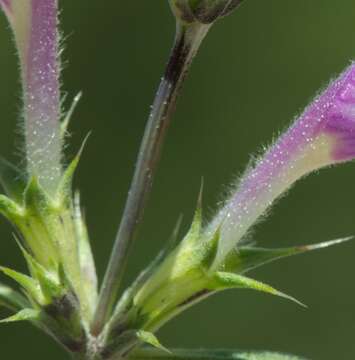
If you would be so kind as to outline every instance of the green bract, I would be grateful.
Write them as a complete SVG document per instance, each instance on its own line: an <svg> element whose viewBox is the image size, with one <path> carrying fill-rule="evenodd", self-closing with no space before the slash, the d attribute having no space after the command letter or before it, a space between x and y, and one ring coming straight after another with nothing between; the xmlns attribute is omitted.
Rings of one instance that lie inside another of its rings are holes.
<svg viewBox="0 0 355 360"><path fill-rule="evenodd" d="M168 321L190 307L217 292L230 289L249 289L264 292L291 300L303 306L304 305L292 297L285 294L266 284L245 276L245 273L259 266L281 258L329 246L348 240L349 238L331 241L315 245L276 249L268 249L244 246L234 249L219 268L215 269L212 267L220 239L219 230L210 238L205 237L202 225L202 217L201 200L200 200L190 229L182 241L177 244L170 242L167 247L147 269L140 275L132 286L128 288L118 304L105 332L106 354L111 357L111 351L117 355L114 351L120 343L128 341L130 345L139 342L148 343L156 347L162 347L153 334ZM136 329L144 330L144 338L140 336ZM172 237L175 239L177 234Z"/></svg>
<svg viewBox="0 0 355 360"><path fill-rule="evenodd" d="M23 320L30 320L49 333L70 350L85 345L85 338L96 304L97 293L96 284L96 273L84 222L81 216L78 195L73 199L71 185L74 172L79 160L78 155L68 167L63 176L55 196L50 196L41 186L34 176L27 183L19 180L19 172L16 167L5 161L1 160L1 181L8 196L0 195L0 210L15 227L19 236L18 243L25 258L30 272L29 276L1 266L0 271L18 283L24 292L27 299L5 287L1 288L2 302L10 308L19 311L19 313L3 321L8 322Z"/></svg>
<svg viewBox="0 0 355 360"><path fill-rule="evenodd" d="M1 182L8 195L0 195L0 210L16 228L20 237L18 243L29 268L29 276L5 267L0 267L1 272L19 284L24 293L25 297L7 287L0 286L0 303L16 313L3 321L4 323L27 320L51 335L72 353L85 353L90 350L91 342L99 344L99 359L117 359L138 345L144 343L169 353L153 334L169 320L205 298L219 291L230 289L251 289L290 299L300 304L297 300L265 284L244 275L247 271L276 259L335 244L348 239L343 239L315 245L281 249L266 249L244 246L234 249L216 270L213 266L220 239L219 229L211 236L207 236L202 227L202 192L190 229L182 241L177 243L178 225L166 247L151 264L124 293L104 329L97 339L91 338L90 329L97 300L97 286L96 273L85 224L82 220L78 195L72 195L72 178L79 160L79 154L66 169L54 198L49 196L33 176L27 183L21 181L16 167L2 160ZM166 358L176 358L172 355ZM163 357L159 352L158 358Z"/></svg>

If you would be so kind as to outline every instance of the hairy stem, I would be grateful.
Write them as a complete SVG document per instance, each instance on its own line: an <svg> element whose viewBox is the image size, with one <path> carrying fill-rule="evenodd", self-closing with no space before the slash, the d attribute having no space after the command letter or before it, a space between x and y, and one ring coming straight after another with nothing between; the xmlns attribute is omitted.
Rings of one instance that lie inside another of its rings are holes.
<svg viewBox="0 0 355 360"><path fill-rule="evenodd" d="M92 329L94 334L98 334L102 329L105 322L110 315L118 292L130 250L143 214L152 185L155 172L168 126L175 109L176 101L183 82L193 59L204 37L209 29L209 25L194 24L186 26L178 23L175 41L166 70L158 89L146 127L144 135L138 155L135 171L129 192L124 211L102 286L97 310Z"/></svg>

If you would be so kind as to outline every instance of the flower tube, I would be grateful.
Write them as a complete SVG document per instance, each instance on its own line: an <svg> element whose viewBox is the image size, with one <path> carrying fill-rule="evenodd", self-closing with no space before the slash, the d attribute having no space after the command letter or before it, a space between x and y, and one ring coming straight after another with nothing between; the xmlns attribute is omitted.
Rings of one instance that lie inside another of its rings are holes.
<svg viewBox="0 0 355 360"><path fill-rule="evenodd" d="M74 312L79 322L83 319L88 323L94 312L96 304L96 273L85 224L81 214L78 195L74 201L72 190L72 181L80 156L80 152L64 170L61 164L62 137L78 98L75 98L72 107L61 122L61 106L59 79L60 74L58 20L58 0L0 0L0 7L6 15L13 31L20 61L23 90L23 111L27 167L27 178L23 179L22 170L0 158L0 182L6 195L0 194L0 211L13 224L17 231L19 243L28 264L32 280L14 274L12 270L0 267L0 271L16 280L28 292L30 302L47 306L53 305L59 315L63 311L56 308L62 304L63 297L71 303L67 312ZM76 324L80 330L75 336L81 339L82 331L81 325Z"/></svg>
<svg viewBox="0 0 355 360"><path fill-rule="evenodd" d="M226 256L236 245L248 230L273 202L297 180L303 176L322 167L350 160L355 157L355 64L351 64L337 79L330 83L327 89L316 98L306 109L285 134L280 137L270 148L242 178L235 192L220 211L205 231L212 234L219 227L220 235L220 240L214 268L218 267L224 260Z"/></svg>
<svg viewBox="0 0 355 360"><path fill-rule="evenodd" d="M0 0L0 6L7 16L14 33L22 70L23 97L24 107L23 113L26 148L27 169L29 176L37 176L40 183L48 193L53 194L57 188L61 173L61 142L59 118L61 114L60 107L59 75L60 69L58 58L57 0Z"/></svg>

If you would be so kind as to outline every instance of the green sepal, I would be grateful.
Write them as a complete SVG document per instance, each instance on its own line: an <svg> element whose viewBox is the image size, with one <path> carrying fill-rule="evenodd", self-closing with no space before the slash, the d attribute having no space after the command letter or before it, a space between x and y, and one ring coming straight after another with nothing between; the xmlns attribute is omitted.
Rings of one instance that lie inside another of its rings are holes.
<svg viewBox="0 0 355 360"><path fill-rule="evenodd" d="M41 312L40 310L30 309L32 308L26 308L11 316L7 318L0 320L0 323L8 323L22 321L39 321Z"/></svg>
<svg viewBox="0 0 355 360"><path fill-rule="evenodd" d="M40 184L37 177L32 176L29 181L25 190L24 195L24 203L26 210L32 213L39 214L43 215L48 213L48 210L52 203L52 201Z"/></svg>
<svg viewBox="0 0 355 360"><path fill-rule="evenodd" d="M54 274L49 273L42 265L37 262L35 258L28 253L18 241L18 245L22 252L26 261L32 277L37 280L40 287L46 304L51 303L55 299L62 297L65 293L64 287L60 284L58 280L58 275L56 279Z"/></svg>
<svg viewBox="0 0 355 360"><path fill-rule="evenodd" d="M263 292L288 299L304 307L306 306L296 299L284 293L279 291L272 287L268 285L253 279L240 275L232 273L224 272L216 272L208 283L207 289L215 291L238 288L245 289L250 289Z"/></svg>
<svg viewBox="0 0 355 360"><path fill-rule="evenodd" d="M192 223L191 224L190 228L183 241L185 243L191 244L192 245L198 241L200 240L201 233L202 229L202 219L203 217L202 208L203 186L202 182L195 211Z"/></svg>
<svg viewBox="0 0 355 360"><path fill-rule="evenodd" d="M174 247L177 243L182 223L183 217L184 216L180 215L177 220L170 237L169 237L168 241L164 247L161 252L161 254L164 253L165 255L174 248ZM160 256L163 258L166 256L162 255Z"/></svg>
<svg viewBox="0 0 355 360"><path fill-rule="evenodd" d="M52 274L46 270L19 244L22 251L25 257L35 282L40 290L41 295L34 299L40 306L42 311L38 312L38 317L33 320L39 321L36 323L46 331L51 333L58 339L64 339L63 345L69 344L73 339L77 340L81 343L84 336L81 321L79 314L79 305L71 287L68 283L63 271L58 270L58 274Z"/></svg>
<svg viewBox="0 0 355 360"><path fill-rule="evenodd" d="M182 222L182 216L179 216L174 228L170 237L166 243L156 257L151 263L137 278L133 285L136 288L143 284L154 271L164 260L174 248L176 246L178 237Z"/></svg>
<svg viewBox="0 0 355 360"><path fill-rule="evenodd" d="M54 269L59 261L58 243L59 237L57 237L56 229L53 228L56 220L56 215L59 210L57 206L40 185L36 177L32 177L27 185L24 195L24 208L22 217L15 217L13 221L21 234L24 242L38 262L47 268Z"/></svg>
<svg viewBox="0 0 355 360"><path fill-rule="evenodd" d="M162 249L155 258L138 276L132 284L126 289L121 298L117 304L112 318L110 321L110 327L113 328L120 325L121 320L121 316L132 306L133 302L133 297L142 286L149 278L174 248L176 245L178 237L182 222L182 216L179 216L175 226L169 239Z"/></svg>
<svg viewBox="0 0 355 360"><path fill-rule="evenodd" d="M64 268L64 265L60 263L58 266L58 276L60 284L62 284L64 287L73 291L74 289L73 285L67 275Z"/></svg>
<svg viewBox="0 0 355 360"><path fill-rule="evenodd" d="M18 292L7 286L0 284L0 306L3 306L13 311L19 311L30 306L30 305L26 298L23 296Z"/></svg>
<svg viewBox="0 0 355 360"><path fill-rule="evenodd" d="M24 257L31 276L33 278L37 279L37 275L38 271L40 271L44 269L41 265L41 269L39 270L40 265L38 263L33 257L33 256L29 254L27 250L23 247L21 243L15 234L13 235L16 242L21 251L21 252Z"/></svg>
<svg viewBox="0 0 355 360"><path fill-rule="evenodd" d="M0 182L6 194L10 197L16 201L20 203L22 202L23 193L26 187L26 183L23 176L23 172L16 166L0 156Z"/></svg>
<svg viewBox="0 0 355 360"><path fill-rule="evenodd" d="M20 219L22 219L25 213L24 209L14 201L8 197L4 195L0 195L0 213L3 214L6 218L12 222L16 223Z"/></svg>
<svg viewBox="0 0 355 360"><path fill-rule="evenodd" d="M214 350L200 350L178 349L173 349L170 354L154 349L146 348L135 350L129 358L133 360L154 360L158 359L169 360L307 360L297 356L282 354L272 352L254 351L241 351L228 349Z"/></svg>
<svg viewBox="0 0 355 360"><path fill-rule="evenodd" d="M171 353L170 350L169 350L163 346L155 335L151 332L146 331L142 330L140 330L135 333L140 341L146 344L153 346L153 347L168 353Z"/></svg>
<svg viewBox="0 0 355 360"><path fill-rule="evenodd" d="M221 237L221 228L222 224L220 224L212 236L207 242L208 246L208 251L206 257L204 258L202 263L205 268L212 271L215 260L218 252L219 244Z"/></svg>
<svg viewBox="0 0 355 360"><path fill-rule="evenodd" d="M70 121L75 110L82 96L82 92L79 92L74 98L71 104L69 109L65 115L61 123L61 130L60 128L61 133L61 137L64 138L67 132Z"/></svg>
<svg viewBox="0 0 355 360"><path fill-rule="evenodd" d="M80 265L83 282L82 283L83 289L84 289L90 310L91 316L94 312L97 304L98 292L98 283L95 263L91 247L88 233L85 221L82 215L80 204L80 197L78 191L74 196L74 219L75 231L78 244L78 254Z"/></svg>
<svg viewBox="0 0 355 360"><path fill-rule="evenodd" d="M71 192L72 187L72 183L75 172L79 163L82 150L82 147L79 152L73 159L70 163L65 170L58 187L58 196L60 197L64 197L68 196Z"/></svg>
<svg viewBox="0 0 355 360"><path fill-rule="evenodd" d="M75 172L80 161L81 156L85 147L87 141L90 135L90 132L84 139L80 148L78 152L67 167L64 172L60 181L57 192L59 202L67 200L67 202L70 206L72 189L72 184Z"/></svg>
<svg viewBox="0 0 355 360"><path fill-rule="evenodd" d="M353 236L339 239L323 242L317 244L305 245L293 247L273 249L250 247L242 247L231 251L223 265L223 269L233 272L244 273L263 265L277 260L282 258L300 254L310 251L317 250L342 243L353 239Z"/></svg>
<svg viewBox="0 0 355 360"><path fill-rule="evenodd" d="M41 290L37 281L30 277L26 275L11 269L4 267L0 266L0 271L2 272L10 278L12 279L20 285L30 297L31 299L40 304L43 302L43 296Z"/></svg>
<svg viewBox="0 0 355 360"><path fill-rule="evenodd" d="M194 217L189 230L184 238L167 256L152 267L147 272L143 274L144 283L140 287L134 297L134 302L139 308L141 305L145 312L157 312L168 306L174 306L164 301L168 299L178 304L200 289L200 281L204 282L204 275L203 260L210 254L210 245L205 241L201 247L202 213L202 207L201 205L202 193L201 189ZM153 299L152 303L147 302L148 298ZM178 290L181 285L183 288ZM159 299L160 296L165 299ZM165 302L160 304L160 301Z"/></svg>
<svg viewBox="0 0 355 360"><path fill-rule="evenodd" d="M31 242L24 232L25 241L29 242L29 245L39 263L45 265L46 269L50 264L52 269L56 269L62 261L74 263L77 265L77 259L73 260L77 251L76 239L69 237L66 231L66 226L72 226L70 212L60 201L50 198L40 185L36 177L32 177L25 192L25 204L28 217L37 237ZM51 263L46 265L47 258L50 257ZM33 248L38 246L38 250Z"/></svg>

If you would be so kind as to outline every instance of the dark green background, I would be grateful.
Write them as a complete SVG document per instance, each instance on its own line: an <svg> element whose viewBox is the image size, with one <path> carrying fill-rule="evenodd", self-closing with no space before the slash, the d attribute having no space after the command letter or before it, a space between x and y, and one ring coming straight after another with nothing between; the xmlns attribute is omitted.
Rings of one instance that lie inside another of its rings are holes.
<svg viewBox="0 0 355 360"><path fill-rule="evenodd" d="M205 206L207 213L213 211L221 193L246 166L250 154L258 150L282 130L328 80L343 69L355 55L355 4L353 0L247 0L238 11L215 26L204 43L188 80L170 131L143 226L131 257L128 281L151 259L166 240L179 214L185 214L184 232L190 221L202 175L205 180ZM166 0L74 0L62 0L62 26L65 37L65 55L64 88L71 97L81 89L85 93L71 125L72 136L68 154L74 154L87 132L93 130L76 179L76 186L81 189L100 275L104 270L128 188L139 143L153 96L164 66L174 33L174 23ZM192 309L167 325L158 335L166 346L205 347L238 347L244 349L264 349L285 351L307 356L314 360L355 359L355 260L355 242L319 252L281 261L256 271L251 275L276 286L308 304L307 310L285 300L247 291L233 291L221 294ZM261 246L280 246L327 240L355 233L355 163L349 163L308 177L291 190L288 196L277 203L267 220L258 226L253 235ZM15 53L5 19L0 16L0 114L1 120L0 153L11 158L20 141L16 135L20 95ZM0 359L64 359L65 355L54 343L26 323L0 326ZM0 264L23 270L24 265L11 235L11 227L1 219Z"/></svg>

